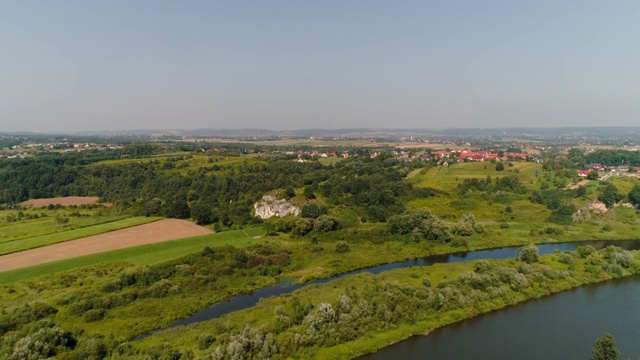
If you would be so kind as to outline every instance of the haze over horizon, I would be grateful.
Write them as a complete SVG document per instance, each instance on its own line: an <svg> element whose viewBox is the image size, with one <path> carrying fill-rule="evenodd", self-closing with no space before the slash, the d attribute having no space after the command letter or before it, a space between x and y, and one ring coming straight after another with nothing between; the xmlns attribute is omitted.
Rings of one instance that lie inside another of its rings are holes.
<svg viewBox="0 0 640 360"><path fill-rule="evenodd" d="M0 131L62 132L142 129L259 128L276 130L322 128L389 128L635 126L640 123L640 102L638 98L640 51L634 35L640 33L640 3L633 1L600 2L502 1L289 1L269 2L247 1L184 2L164 1L50 1L4 1L0 17L0 40L4 46L0 59Z"/></svg>

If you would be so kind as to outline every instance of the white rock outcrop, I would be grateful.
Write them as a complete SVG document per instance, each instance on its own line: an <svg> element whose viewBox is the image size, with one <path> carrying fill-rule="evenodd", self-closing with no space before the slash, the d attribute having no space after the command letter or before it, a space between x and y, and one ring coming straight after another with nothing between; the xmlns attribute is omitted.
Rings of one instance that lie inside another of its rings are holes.
<svg viewBox="0 0 640 360"><path fill-rule="evenodd" d="M289 215L297 215L302 211L298 207L292 204L287 200L282 199L278 199L275 195L265 195L261 200L254 204L255 216L263 219L267 219L273 217L273 216L282 217Z"/></svg>

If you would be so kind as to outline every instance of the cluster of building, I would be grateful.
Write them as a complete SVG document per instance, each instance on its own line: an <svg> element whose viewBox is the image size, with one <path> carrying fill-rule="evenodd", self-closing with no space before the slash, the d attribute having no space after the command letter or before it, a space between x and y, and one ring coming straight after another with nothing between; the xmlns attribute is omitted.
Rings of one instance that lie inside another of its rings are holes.
<svg viewBox="0 0 640 360"><path fill-rule="evenodd" d="M588 169L583 169L578 171L578 177L588 177L591 172L596 172L601 175L598 176L602 177L602 173L619 173L636 172L640 172L640 166L631 166L626 165L612 166L605 166L599 163L594 163L589 165Z"/></svg>

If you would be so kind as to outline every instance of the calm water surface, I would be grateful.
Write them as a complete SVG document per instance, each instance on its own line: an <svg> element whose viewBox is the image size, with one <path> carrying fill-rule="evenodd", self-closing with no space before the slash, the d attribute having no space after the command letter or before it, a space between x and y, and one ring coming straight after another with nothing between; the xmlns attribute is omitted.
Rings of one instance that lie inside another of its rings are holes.
<svg viewBox="0 0 640 360"><path fill-rule="evenodd" d="M640 359L640 275L603 283L590 285L544 298L533 300L435 330L427 336L416 336L386 348L374 354L364 356L359 360L433 359L448 360L453 359L490 360L501 359L536 360L541 359L586 360L591 359L591 350L596 339L609 331L616 339L616 346L622 353L619 359Z"/></svg>

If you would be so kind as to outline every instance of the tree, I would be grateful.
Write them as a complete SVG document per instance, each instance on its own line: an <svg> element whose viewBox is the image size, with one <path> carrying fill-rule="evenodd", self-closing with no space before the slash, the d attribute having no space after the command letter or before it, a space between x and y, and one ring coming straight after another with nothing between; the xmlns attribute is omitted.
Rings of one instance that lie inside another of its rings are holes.
<svg viewBox="0 0 640 360"><path fill-rule="evenodd" d="M579 197L585 196L587 193L586 187L582 186L580 186L576 191L576 195Z"/></svg>
<svg viewBox="0 0 640 360"><path fill-rule="evenodd" d="M206 202L202 201L197 201L192 204L191 209L191 215L198 225L205 225L213 223L213 216L212 209Z"/></svg>
<svg viewBox="0 0 640 360"><path fill-rule="evenodd" d="M497 162L495 168L496 171L503 171L504 169L504 164L501 162Z"/></svg>
<svg viewBox="0 0 640 360"><path fill-rule="evenodd" d="M590 180L597 180L598 178L598 172L596 171L590 171L587 176L587 179Z"/></svg>
<svg viewBox="0 0 640 360"><path fill-rule="evenodd" d="M529 245L524 246L519 252L518 256L521 261L528 263L537 262L539 257L539 252L537 246L534 244L527 244Z"/></svg>
<svg viewBox="0 0 640 360"><path fill-rule="evenodd" d="M618 190L614 184L608 183L604 189L598 197L598 200L604 202L607 208L612 208L616 203L622 199L622 196L618 192Z"/></svg>
<svg viewBox="0 0 640 360"><path fill-rule="evenodd" d="M578 168L583 167L586 163L583 151L577 148L573 148L568 151L568 155L567 156L572 163L572 166Z"/></svg>
<svg viewBox="0 0 640 360"><path fill-rule="evenodd" d="M628 196L629 200L634 206L638 207L640 204L640 184L636 184L629 193Z"/></svg>
<svg viewBox="0 0 640 360"><path fill-rule="evenodd" d="M327 215L320 215L314 222L313 229L318 233L323 233L339 229L340 227L340 223L338 219L334 217Z"/></svg>
<svg viewBox="0 0 640 360"><path fill-rule="evenodd" d="M475 217L472 213L464 214L457 224L453 227L452 232L457 235L464 236L470 236L475 232L480 233L484 232L482 226L476 222Z"/></svg>
<svg viewBox="0 0 640 360"><path fill-rule="evenodd" d="M295 192L293 188L291 187L287 187L285 191L286 196L289 198L291 198L295 196Z"/></svg>
<svg viewBox="0 0 640 360"><path fill-rule="evenodd" d="M305 186L303 193L306 198L309 199L315 199L315 195L312 187L310 186Z"/></svg>
<svg viewBox="0 0 640 360"><path fill-rule="evenodd" d="M321 215L320 214L320 209L317 204L313 203L309 204L307 204L303 206L301 212L301 216L304 218L316 218Z"/></svg>
<svg viewBox="0 0 640 360"><path fill-rule="evenodd" d="M592 350L593 358L595 360L614 360L619 358L620 352L615 346L615 341L612 335L607 333L602 337L597 339L594 346Z"/></svg>
<svg viewBox="0 0 640 360"><path fill-rule="evenodd" d="M557 208L553 209L551 215L547 219L547 221L562 225L570 225L573 220L573 215L577 210L574 205L569 203L570 204L560 204Z"/></svg>

